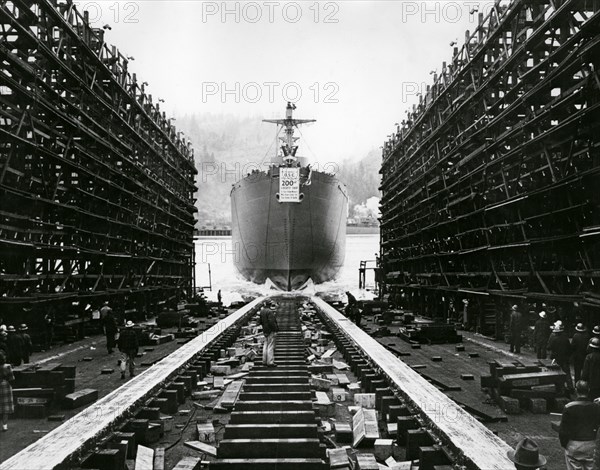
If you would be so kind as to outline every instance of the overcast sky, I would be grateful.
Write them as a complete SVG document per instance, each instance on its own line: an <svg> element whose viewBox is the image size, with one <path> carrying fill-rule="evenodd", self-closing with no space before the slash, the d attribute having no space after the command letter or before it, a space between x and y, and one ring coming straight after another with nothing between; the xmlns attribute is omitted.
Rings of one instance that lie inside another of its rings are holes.
<svg viewBox="0 0 600 470"><path fill-rule="evenodd" d="M134 57L129 70L138 73L138 80L150 82L147 89L154 97L166 100L160 107L172 115L209 112L273 118L283 116L286 99L297 100L296 118L316 118L318 122L301 130L309 145L300 146L300 153L323 162L362 157L372 148L378 148L403 118L407 108L417 101L415 90L432 82L432 70L440 71L442 61L450 61L453 49L449 42L456 40L462 45L466 29L475 30L478 13L470 14L476 5L486 14L491 6L491 2L465 1L431 1L245 2L219 2L150 0L130 2L101 1L75 2L81 9L87 7L95 26L109 24L112 28L106 35L106 41L117 46L123 53Z"/></svg>

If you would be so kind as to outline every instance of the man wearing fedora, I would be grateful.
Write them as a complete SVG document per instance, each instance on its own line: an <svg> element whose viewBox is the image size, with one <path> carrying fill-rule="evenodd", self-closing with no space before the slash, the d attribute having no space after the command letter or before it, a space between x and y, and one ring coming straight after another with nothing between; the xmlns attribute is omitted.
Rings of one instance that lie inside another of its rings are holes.
<svg viewBox="0 0 600 470"><path fill-rule="evenodd" d="M581 375L581 379L587 382L589 386L589 395L592 400L600 397L600 338L592 337L589 342L589 352L584 361Z"/></svg>
<svg viewBox="0 0 600 470"><path fill-rule="evenodd" d="M581 380L576 383L577 398L566 405L562 415L559 431L559 437L561 445L565 450L565 459L568 470L593 470L596 433L600 424L600 406L592 401L588 396L589 388L587 382Z"/></svg>
<svg viewBox="0 0 600 470"><path fill-rule="evenodd" d="M511 309L511 313L510 317L509 328L511 333L510 348L510 352L514 352L520 354L521 341L521 337L523 322L522 314L519 311L517 305L513 305Z"/></svg>
<svg viewBox="0 0 600 470"><path fill-rule="evenodd" d="M532 439L525 437L519 442L514 450L510 450L506 453L509 459L514 462L516 470L531 470L540 468L546 464L546 458L539 454L539 449L537 444Z"/></svg>
<svg viewBox="0 0 600 470"><path fill-rule="evenodd" d="M574 369L575 382L580 381L584 361L587 354L587 350L589 342L589 335L586 328L582 323L578 323L575 328L575 332L571 340L572 358Z"/></svg>
<svg viewBox="0 0 600 470"><path fill-rule="evenodd" d="M130 377L134 377L135 363L134 361L139 349L139 344L136 332L133 328L134 325L132 321L127 321L125 327L119 337L118 344L119 350L123 353L120 361L121 379L125 379L125 372L128 365Z"/></svg>

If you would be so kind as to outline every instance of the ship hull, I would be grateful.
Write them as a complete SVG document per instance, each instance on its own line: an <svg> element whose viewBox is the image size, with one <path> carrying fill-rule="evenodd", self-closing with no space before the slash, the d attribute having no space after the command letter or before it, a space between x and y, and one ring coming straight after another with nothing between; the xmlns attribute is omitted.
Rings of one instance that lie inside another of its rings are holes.
<svg viewBox="0 0 600 470"><path fill-rule="evenodd" d="M302 201L295 203L280 203L277 199L279 188L279 168L273 167L269 173L257 172L246 177L236 184L231 192L233 257L236 268L248 280L260 284L269 279L282 290L294 290L300 288L310 279L315 283L321 283L332 279L343 265L345 254L347 199L345 187L332 175L313 171L310 185L303 185L300 190L303 195ZM306 182L307 170L303 168L301 182Z"/></svg>

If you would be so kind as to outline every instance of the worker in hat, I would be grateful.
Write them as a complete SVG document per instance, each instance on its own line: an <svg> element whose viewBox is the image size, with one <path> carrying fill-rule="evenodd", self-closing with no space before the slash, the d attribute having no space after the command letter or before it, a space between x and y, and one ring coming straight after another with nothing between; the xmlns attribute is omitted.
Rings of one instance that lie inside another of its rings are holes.
<svg viewBox="0 0 600 470"><path fill-rule="evenodd" d="M8 430L8 415L14 413L14 409L13 392L11 384L15 379L12 368L5 355L1 350L0 353L0 422L2 427L2 431L5 432Z"/></svg>
<svg viewBox="0 0 600 470"><path fill-rule="evenodd" d="M538 359L546 359L547 353L547 344L551 333L549 321L546 315L546 311L539 312L539 317L535 324L534 331L534 342L536 350L536 354Z"/></svg>
<svg viewBox="0 0 600 470"><path fill-rule="evenodd" d="M118 341L118 347L122 354L120 362L121 375L121 379L125 379L125 372L128 365L130 377L134 377L135 373L135 358L138 352L139 347L139 343L136 331L133 329L134 323L131 321L127 321L124 328L120 333Z"/></svg>
<svg viewBox="0 0 600 470"><path fill-rule="evenodd" d="M117 320L114 314L113 309L109 306L109 302L105 301L103 306L100 310L100 314L104 326L104 330L106 339L106 346L108 354L112 354L116 344L116 340L118 331L118 327Z"/></svg>
<svg viewBox="0 0 600 470"><path fill-rule="evenodd" d="M523 325L523 320L521 312L518 309L518 305L512 305L511 312L509 324L509 328L511 333L510 342L510 352L514 352L520 354L521 341L521 337Z"/></svg>
<svg viewBox="0 0 600 470"><path fill-rule="evenodd" d="M590 337L583 323L578 323L575 328L575 332L571 341L572 359L574 370L575 382L580 380L584 362L587 352Z"/></svg>
<svg viewBox="0 0 600 470"><path fill-rule="evenodd" d="M263 307L260 312L259 322L262 327L264 337L262 361L265 367L276 367L276 364L274 360L274 348L276 336L279 329L275 313L278 306L272 301L267 309L267 307Z"/></svg>
<svg viewBox="0 0 600 470"><path fill-rule="evenodd" d="M7 329L6 325L2 324L4 325L0 325L0 354L3 354L6 360L8 357L8 349L7 338L8 336Z"/></svg>
<svg viewBox="0 0 600 470"><path fill-rule="evenodd" d="M589 349L590 351L585 358L581 375L581 379L587 382L589 386L589 395L592 400L600 397L600 338L592 337L589 342Z"/></svg>
<svg viewBox="0 0 600 470"><path fill-rule="evenodd" d="M570 394L574 389L570 369L571 347L569 339L564 331L564 326L560 320L555 323L553 334L549 340L548 347L551 351L551 358L554 363L558 364L565 373L565 379L567 387L567 390Z"/></svg>
<svg viewBox="0 0 600 470"><path fill-rule="evenodd" d="M10 364L16 367L22 365L24 345L22 337L18 333L13 325L9 325L7 331L8 360Z"/></svg>
<svg viewBox="0 0 600 470"><path fill-rule="evenodd" d="M544 456L540 455L538 445L531 439L525 436L517 445L515 449L507 451L508 458L515 464L515 468L519 470L531 470L538 469L546 464L546 459Z"/></svg>
<svg viewBox="0 0 600 470"><path fill-rule="evenodd" d="M593 327L592 333L592 337L596 337L600 339L600 326L597 325Z"/></svg>
<svg viewBox="0 0 600 470"><path fill-rule="evenodd" d="M576 383L576 399L568 403L564 408L560 424L559 433L560 444L564 448L567 470L593 470L595 444L597 430L600 426L600 406L592 401L589 397L589 387L586 381L581 380Z"/></svg>
<svg viewBox="0 0 600 470"><path fill-rule="evenodd" d="M30 361L30 357L33 351L32 341L30 336L28 333L28 326L24 323L20 325L18 334L20 335L23 341L23 347L22 354L23 362L27 365Z"/></svg>

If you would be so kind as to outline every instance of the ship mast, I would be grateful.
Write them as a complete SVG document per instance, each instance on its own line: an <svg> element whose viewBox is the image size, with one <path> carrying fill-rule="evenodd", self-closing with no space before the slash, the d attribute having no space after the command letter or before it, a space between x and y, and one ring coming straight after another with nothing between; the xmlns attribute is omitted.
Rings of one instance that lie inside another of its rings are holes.
<svg viewBox="0 0 600 470"><path fill-rule="evenodd" d="M293 118L293 112L296 108L295 103L287 102L286 113L285 119L271 120L262 120L265 122L277 124L282 126L284 130L284 135L279 138L282 144L280 148L283 161L286 166L294 166L297 161L296 154L298 147L295 143L299 138L294 136L294 128L301 124L316 122L314 119L305 120Z"/></svg>

